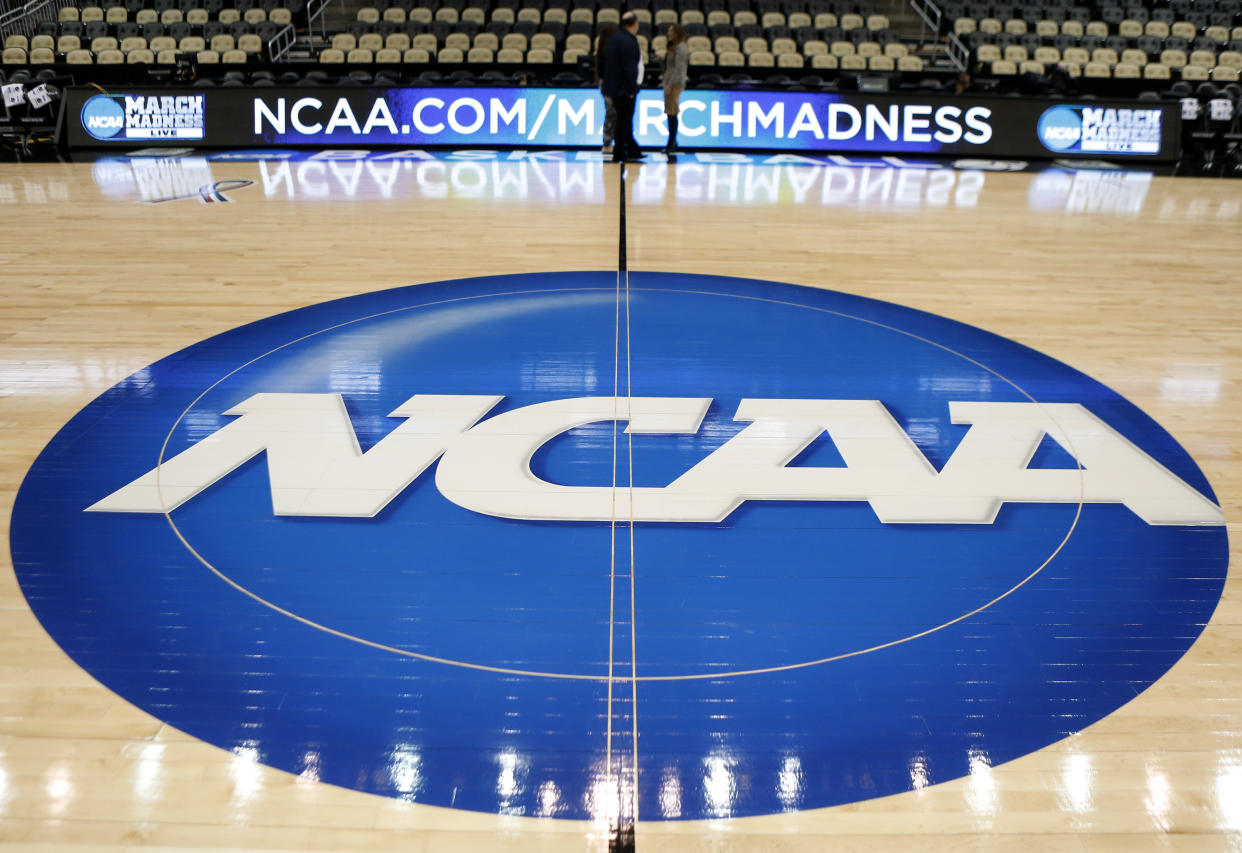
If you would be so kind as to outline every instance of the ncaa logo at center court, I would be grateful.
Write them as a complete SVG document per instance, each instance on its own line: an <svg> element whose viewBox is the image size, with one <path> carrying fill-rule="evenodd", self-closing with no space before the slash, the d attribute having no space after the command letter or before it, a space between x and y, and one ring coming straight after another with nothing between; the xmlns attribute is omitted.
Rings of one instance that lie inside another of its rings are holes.
<svg viewBox="0 0 1242 853"><path fill-rule="evenodd" d="M14 565L39 619L70 655L126 699L202 739L298 774L312 762L321 781L421 802L499 813L572 818L598 817L600 780L634 767L643 819L724 817L820 807L906 791L1035 751L1102 718L1161 676L1191 644L1219 600L1228 555L1221 514L1202 472L1161 427L1118 395L1061 363L992 334L907 308L827 291L723 277L632 272L626 300L611 272L488 277L379 292L301 309L214 337L140 371L93 402L53 440L23 483L13 521ZM161 665L171 649L185 665Z"/></svg>

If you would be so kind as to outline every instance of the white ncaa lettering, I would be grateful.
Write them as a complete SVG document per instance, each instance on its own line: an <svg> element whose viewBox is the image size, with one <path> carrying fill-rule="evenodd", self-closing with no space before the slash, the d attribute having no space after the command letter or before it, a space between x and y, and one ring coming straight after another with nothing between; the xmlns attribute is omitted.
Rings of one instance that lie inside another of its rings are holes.
<svg viewBox="0 0 1242 853"><path fill-rule="evenodd" d="M265 450L275 515L373 517L439 458L435 483L445 498L467 509L493 516L530 520L597 521L625 518L648 522L720 522L747 500L866 501L884 523L991 524L1003 503L1121 503L1150 525L1223 524L1221 509L1080 404L951 402L951 422L971 427L939 474L880 401L868 400L743 399L734 418L749 425L666 487L613 488L549 483L532 473L531 460L542 446L565 431L591 423L625 420L630 434L694 434L698 430L712 398L589 397L542 402L478 421L502 399L498 396L414 395L389 416L407 419L367 452L362 454L340 394L257 394L224 413L238 419L93 505L87 511L170 512ZM789 466L791 461L826 431L846 464L842 467ZM1080 469L1030 469L1028 463L1047 434L1077 459Z"/></svg>
<svg viewBox="0 0 1242 853"><path fill-rule="evenodd" d="M389 415L408 419L363 454L340 394L300 394L260 393L223 413L241 417L90 507L88 511L135 512L166 512L187 501L265 450L275 515L373 517L439 457L453 437L474 424L501 400L500 396L415 395Z"/></svg>
<svg viewBox="0 0 1242 853"><path fill-rule="evenodd" d="M617 516L628 517L628 499L617 496L611 487L578 487L553 484L535 477L529 465L537 450L554 437L576 427L617 418L629 420L626 431L635 434L695 434L712 400L708 398L619 398L595 397L544 402L494 416L466 433L448 449L437 467L436 486L445 497L463 507L488 515L521 519L605 521ZM666 488L634 488L635 519L651 520L669 512Z"/></svg>

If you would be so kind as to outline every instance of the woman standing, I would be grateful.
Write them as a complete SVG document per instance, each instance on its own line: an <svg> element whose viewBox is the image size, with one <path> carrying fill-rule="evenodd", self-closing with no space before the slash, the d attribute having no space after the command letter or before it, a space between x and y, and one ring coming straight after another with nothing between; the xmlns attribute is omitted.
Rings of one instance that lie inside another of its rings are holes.
<svg viewBox="0 0 1242 853"><path fill-rule="evenodd" d="M686 85L690 50L687 44L685 31L680 24L671 24L668 30L663 81L665 108L668 125L668 140L665 152L671 154L677 151L676 140L678 129L679 102L680 96Z"/></svg>

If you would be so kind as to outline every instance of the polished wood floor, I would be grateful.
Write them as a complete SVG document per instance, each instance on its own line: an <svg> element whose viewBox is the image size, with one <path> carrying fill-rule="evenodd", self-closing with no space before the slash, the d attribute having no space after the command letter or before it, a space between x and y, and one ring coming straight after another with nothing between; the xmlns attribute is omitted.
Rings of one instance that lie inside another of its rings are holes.
<svg viewBox="0 0 1242 853"><path fill-rule="evenodd" d="M898 302L988 329L1060 359L1109 385L1157 419L1195 457L1217 492L1236 543L1242 511L1242 183L1129 175L924 171L684 163L673 169L654 163L628 171L631 268L742 275L828 288ZM214 334L279 312L362 291L487 273L616 268L616 168L597 164L318 164L217 163L181 178L175 166L99 164L0 165L0 518L7 525L14 495L28 466L56 430L99 393L150 362ZM183 735L121 700L80 670L41 630L16 584L5 548L0 569L0 849L48 851L216 850L549 851L605 850L608 841L588 824L483 816L410 804L314 783L257 765ZM1155 687L1078 736L989 771L910 793L826 810L730 821L640 824L637 839L642 851L1072 851L1076 853L1242 850L1242 595L1235 571L1211 623L1193 649ZM226 191L233 203L140 202L198 186L206 169L214 180L254 180L255 184Z"/></svg>

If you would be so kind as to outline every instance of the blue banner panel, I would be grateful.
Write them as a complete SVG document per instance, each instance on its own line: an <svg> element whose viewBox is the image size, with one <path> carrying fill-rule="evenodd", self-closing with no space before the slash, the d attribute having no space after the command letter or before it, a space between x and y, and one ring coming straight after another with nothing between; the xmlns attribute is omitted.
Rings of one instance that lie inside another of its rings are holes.
<svg viewBox="0 0 1242 853"><path fill-rule="evenodd" d="M68 141L71 148L183 143L192 140L208 146L390 146L572 147L601 145L605 108L601 95L595 89L469 88L319 89L314 88L215 89L186 95L184 88L101 94L92 89L70 90L66 108ZM1078 105L1031 100L736 90L687 90L681 97L679 143L693 149L771 150L1008 157L1102 155L1165 160L1177 157L1179 117L1169 105L1143 103ZM635 136L643 147L664 147L668 129L660 90L642 91L635 112Z"/></svg>

